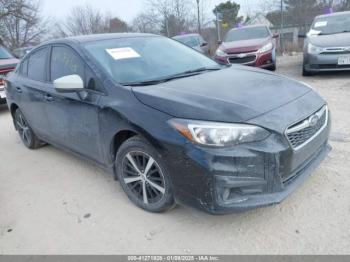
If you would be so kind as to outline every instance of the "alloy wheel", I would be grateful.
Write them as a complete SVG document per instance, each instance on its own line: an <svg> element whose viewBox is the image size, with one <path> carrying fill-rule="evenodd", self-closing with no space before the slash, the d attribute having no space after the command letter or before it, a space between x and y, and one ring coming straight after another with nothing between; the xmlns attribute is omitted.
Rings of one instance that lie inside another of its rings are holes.
<svg viewBox="0 0 350 262"><path fill-rule="evenodd" d="M31 144L32 142L32 134L30 129L27 123L22 114L18 114L16 119L16 123L18 130L19 133L22 140L27 146Z"/></svg>
<svg viewBox="0 0 350 262"><path fill-rule="evenodd" d="M127 153L124 157L122 163L122 177L123 181L132 194L145 204L155 204L162 200L165 193L165 181L163 173L160 167L153 157L143 152L137 151L133 151Z"/></svg>

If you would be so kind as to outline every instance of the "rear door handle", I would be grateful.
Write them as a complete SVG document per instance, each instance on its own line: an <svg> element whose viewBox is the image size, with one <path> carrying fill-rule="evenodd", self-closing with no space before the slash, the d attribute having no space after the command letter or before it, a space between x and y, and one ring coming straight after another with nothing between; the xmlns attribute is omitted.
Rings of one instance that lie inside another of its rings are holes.
<svg viewBox="0 0 350 262"><path fill-rule="evenodd" d="M52 102L54 100L52 96L50 94L46 94L45 96L45 100L49 102Z"/></svg>
<svg viewBox="0 0 350 262"><path fill-rule="evenodd" d="M22 93L22 89L20 87L16 87L16 91L19 93Z"/></svg>

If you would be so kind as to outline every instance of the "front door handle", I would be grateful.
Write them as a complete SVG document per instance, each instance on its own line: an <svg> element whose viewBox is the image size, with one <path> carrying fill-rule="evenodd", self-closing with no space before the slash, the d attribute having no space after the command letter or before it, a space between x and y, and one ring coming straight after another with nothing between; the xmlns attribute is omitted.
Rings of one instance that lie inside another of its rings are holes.
<svg viewBox="0 0 350 262"><path fill-rule="evenodd" d="M22 89L20 87L16 87L17 94L18 93L22 93Z"/></svg>
<svg viewBox="0 0 350 262"><path fill-rule="evenodd" d="M50 94L46 94L45 96L45 100L49 102L52 102L54 100L52 96Z"/></svg>

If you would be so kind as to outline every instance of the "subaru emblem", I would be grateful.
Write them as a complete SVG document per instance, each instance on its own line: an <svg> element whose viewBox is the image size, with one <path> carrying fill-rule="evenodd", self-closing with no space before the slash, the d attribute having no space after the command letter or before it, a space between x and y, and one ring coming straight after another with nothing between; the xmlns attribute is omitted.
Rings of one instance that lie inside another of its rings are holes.
<svg viewBox="0 0 350 262"><path fill-rule="evenodd" d="M319 117L316 115L314 115L310 117L309 120L309 126L311 127L316 126L319 120Z"/></svg>

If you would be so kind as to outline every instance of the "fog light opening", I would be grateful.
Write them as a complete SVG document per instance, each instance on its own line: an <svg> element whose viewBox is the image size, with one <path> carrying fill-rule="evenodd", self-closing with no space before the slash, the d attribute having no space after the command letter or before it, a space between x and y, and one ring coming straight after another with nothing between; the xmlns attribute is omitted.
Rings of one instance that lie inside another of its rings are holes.
<svg viewBox="0 0 350 262"><path fill-rule="evenodd" d="M241 190L239 189L241 188L224 188L221 193L221 197L224 203L227 204L231 204L240 203L248 200L249 199L248 197L243 195Z"/></svg>

